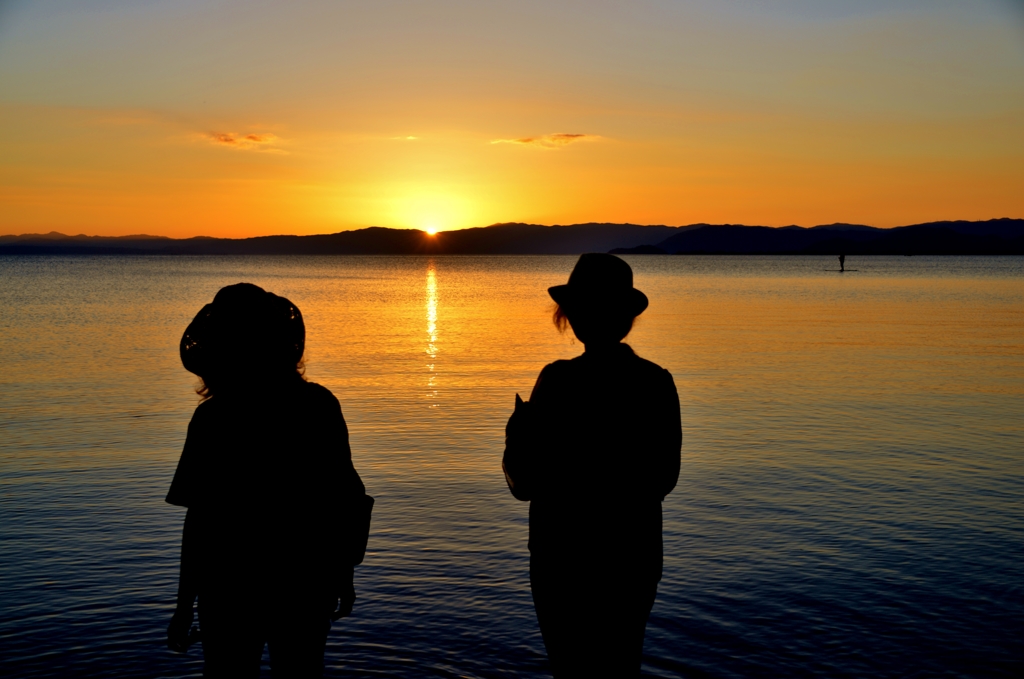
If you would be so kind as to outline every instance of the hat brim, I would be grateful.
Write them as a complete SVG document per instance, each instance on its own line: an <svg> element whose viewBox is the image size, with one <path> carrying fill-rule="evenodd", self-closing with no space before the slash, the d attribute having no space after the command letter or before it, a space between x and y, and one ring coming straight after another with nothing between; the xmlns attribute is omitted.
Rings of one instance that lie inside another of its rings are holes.
<svg viewBox="0 0 1024 679"><path fill-rule="evenodd" d="M619 309L627 311L634 316L641 314L649 305L649 301L646 295L640 290L633 288L618 293L608 294L582 290L567 284L550 287L548 291L553 300L564 309L582 304L603 306L610 309Z"/></svg>
<svg viewBox="0 0 1024 679"><path fill-rule="evenodd" d="M205 346L208 340L210 318L213 308L213 304L206 304L195 317L185 330L179 344L179 350L180 358L185 369L197 375L205 374L207 367L207 352Z"/></svg>

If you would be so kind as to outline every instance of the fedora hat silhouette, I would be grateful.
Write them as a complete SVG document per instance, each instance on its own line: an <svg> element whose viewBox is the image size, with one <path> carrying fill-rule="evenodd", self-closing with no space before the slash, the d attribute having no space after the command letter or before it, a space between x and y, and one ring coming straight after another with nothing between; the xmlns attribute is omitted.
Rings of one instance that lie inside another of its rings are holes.
<svg viewBox="0 0 1024 679"><path fill-rule="evenodd" d="M633 287L633 273L629 264L614 255L599 253L587 253L580 256L570 276L567 284L550 287L548 291L553 300L564 309L572 309L579 306L598 307L627 312L635 317L647 308L649 301L644 293Z"/></svg>

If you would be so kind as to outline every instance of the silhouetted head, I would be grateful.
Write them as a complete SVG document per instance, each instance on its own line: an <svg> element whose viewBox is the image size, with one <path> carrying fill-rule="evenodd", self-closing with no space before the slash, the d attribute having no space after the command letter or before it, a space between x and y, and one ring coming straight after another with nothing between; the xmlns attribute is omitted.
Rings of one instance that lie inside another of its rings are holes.
<svg viewBox="0 0 1024 679"><path fill-rule="evenodd" d="M180 343L180 355L184 367L202 379L201 395L208 397L222 391L266 387L301 378L305 336L304 323L299 309L287 299L268 292L252 284L240 283L222 288L211 303L204 306L186 329Z"/></svg>
<svg viewBox="0 0 1024 679"><path fill-rule="evenodd" d="M582 254L570 275L568 284L549 288L549 293L558 305L554 314L554 321L559 330L564 331L566 323L571 326L576 337L585 344L597 345L618 343L628 335L636 317L646 309L649 303L646 295L633 287L633 273L631 267L623 260L613 255L598 253Z"/></svg>

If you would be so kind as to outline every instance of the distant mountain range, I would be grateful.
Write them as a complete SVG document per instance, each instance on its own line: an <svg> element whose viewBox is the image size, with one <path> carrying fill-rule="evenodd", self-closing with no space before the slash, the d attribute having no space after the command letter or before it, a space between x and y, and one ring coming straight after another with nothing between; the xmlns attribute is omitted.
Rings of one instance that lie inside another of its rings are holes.
<svg viewBox="0 0 1024 679"><path fill-rule="evenodd" d="M195 255L470 254L575 254L586 252L611 252L619 254L739 254L962 255L1024 255L1024 219L1003 219L974 222L964 221L935 222L884 229L864 225L834 224L806 228L797 226L778 227L698 224L677 227L598 223L555 226L509 223L429 235L423 231L374 227L331 234L303 236L268 236L238 239L200 237L181 239L140 235L116 237L68 236L59 233L0 236L0 255L56 255L103 254Z"/></svg>

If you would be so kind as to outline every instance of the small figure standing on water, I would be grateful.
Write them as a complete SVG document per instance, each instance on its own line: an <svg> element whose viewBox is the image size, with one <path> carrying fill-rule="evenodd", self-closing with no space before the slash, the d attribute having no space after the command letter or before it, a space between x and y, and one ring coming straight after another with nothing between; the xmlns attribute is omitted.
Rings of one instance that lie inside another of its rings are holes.
<svg viewBox="0 0 1024 679"><path fill-rule="evenodd" d="M263 645L268 644L274 677L322 677L325 646L331 621L350 614L354 602L353 567L363 559L372 503L352 462L347 429L338 401L328 389L302 378L305 327L299 309L288 300L248 283L226 286L198 313L181 338L180 355L185 368L202 378L199 394L204 397L192 417L183 450L166 501L187 508L184 522L177 607L166 634L169 648L184 652L197 635L190 633L197 596L205 677L259 677Z"/></svg>
<svg viewBox="0 0 1024 679"><path fill-rule="evenodd" d="M670 372L637 356L624 340L638 315L648 306L648 298L633 286L632 270L625 261L609 254L583 254L565 284L548 288L557 305L553 321L563 333L568 325L586 348L581 356L548 364L540 373L528 403L519 400L507 426L503 467L512 495L530 502L530 585L540 628L555 679L625 679L639 676L645 629L662 573L662 500L675 487L680 469L681 427L678 395Z"/></svg>
<svg viewBox="0 0 1024 679"><path fill-rule="evenodd" d="M840 272L844 272L845 270L845 254L841 254L838 258L839 259L840 267Z"/></svg>

